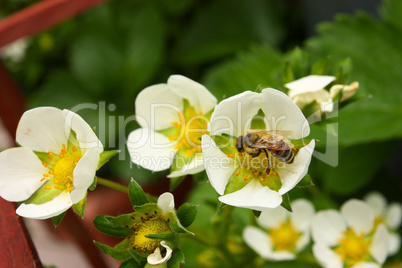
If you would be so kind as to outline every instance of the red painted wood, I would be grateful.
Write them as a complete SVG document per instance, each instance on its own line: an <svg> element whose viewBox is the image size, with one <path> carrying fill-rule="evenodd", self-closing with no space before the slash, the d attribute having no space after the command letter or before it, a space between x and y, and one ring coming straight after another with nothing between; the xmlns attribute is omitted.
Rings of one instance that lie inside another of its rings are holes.
<svg viewBox="0 0 402 268"><path fill-rule="evenodd" d="M15 134L20 118L23 113L25 109L25 102L24 98L19 89L7 72L4 68L0 62L0 117L5 127L15 140Z"/></svg>
<svg viewBox="0 0 402 268"><path fill-rule="evenodd" d="M41 268L42 266L24 223L21 217L18 217L15 213L16 208L14 204L6 201L0 197L0 267L14 267L18 268L23 267L36 267Z"/></svg>
<svg viewBox="0 0 402 268"><path fill-rule="evenodd" d="M31 6L15 14L11 15L0 21L0 47L12 42L22 37L33 35L77 14L86 10L93 6L108 0L45 0Z"/></svg>

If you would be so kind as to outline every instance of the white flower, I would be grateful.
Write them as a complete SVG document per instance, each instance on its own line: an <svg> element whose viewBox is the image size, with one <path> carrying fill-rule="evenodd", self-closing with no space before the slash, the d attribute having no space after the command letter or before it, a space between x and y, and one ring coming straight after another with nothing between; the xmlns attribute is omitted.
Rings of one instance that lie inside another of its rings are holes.
<svg viewBox="0 0 402 268"><path fill-rule="evenodd" d="M288 94L291 99L302 109L311 102L315 100L319 104L322 111L332 112L333 108L332 98L327 90L324 89L326 86L335 80L335 76L329 76L311 75L286 84L285 85L289 90Z"/></svg>
<svg viewBox="0 0 402 268"><path fill-rule="evenodd" d="M302 178L306 175L315 143L313 139L307 146L295 151L294 163L285 163L278 160L269 153L260 153L256 158L247 153L242 153L236 150L236 142L240 136L245 135L251 131L252 120L256 119L263 120L266 131L286 131L291 134L288 138L284 138L285 143L291 147L293 146L288 139L300 139L309 135L310 129L306 119L300 110L290 98L278 90L268 88L259 93L247 91L224 100L215 108L208 126L211 136L202 135L202 146L204 157L204 165L211 184L220 195L219 200L224 203L234 206L243 207L258 210L277 207L282 203L282 195L293 189ZM232 143L224 147L219 143L220 149L213 138L221 134L231 136ZM267 175L267 168L270 164L271 172ZM262 111L265 116L255 116Z"/></svg>
<svg viewBox="0 0 402 268"><path fill-rule="evenodd" d="M314 241L313 250L314 255L320 264L325 267L332 268L352 267L353 268L371 268L380 267L386 260L388 249L388 233L384 225L380 224L374 233L373 231L375 216L373 210L363 201L352 199L345 203L341 208L340 212L333 210L327 210L318 212L314 217L312 221L312 237Z"/></svg>
<svg viewBox="0 0 402 268"><path fill-rule="evenodd" d="M142 166L153 171L158 171L167 169L173 165L172 171L169 177L177 177L188 174L194 174L203 170L203 164L200 143L200 138L202 134L206 133L206 127L210 114L217 103L216 98L202 85L183 76L177 75L173 75L169 77L167 84L161 84L150 86L141 91L135 102L136 110L136 118L141 128L131 132L128 138L127 146L130 153L132 162Z"/></svg>
<svg viewBox="0 0 402 268"><path fill-rule="evenodd" d="M389 250L388 255L393 255L397 253L400 249L401 240L399 235L397 231L400 226L402 222L402 208L401 204L395 202L388 205L386 200L384 196L377 192L372 192L367 194L364 199L367 203L373 210L375 214L375 228L379 223L384 223L388 229L389 233Z"/></svg>
<svg viewBox="0 0 402 268"><path fill-rule="evenodd" d="M15 62L19 62L24 58L27 46L28 46L28 39L26 38L21 38L1 48L0 49L0 55L4 58L9 58Z"/></svg>
<svg viewBox="0 0 402 268"><path fill-rule="evenodd" d="M92 184L103 147L89 125L78 115L70 111L49 107L40 107L28 111L23 114L18 126L16 136L17 143L22 147L9 149L0 153L0 196L9 201L18 202L27 200L27 204L21 204L16 211L20 216L37 219L44 219L53 217L62 213L72 206L85 198L88 187Z"/></svg>
<svg viewBox="0 0 402 268"><path fill-rule="evenodd" d="M297 253L304 249L310 240L310 222L314 214L314 208L311 203L304 199L300 199L293 202L292 205L293 212L288 211L282 207L278 207L273 209L268 209L263 211L258 219L258 224L262 227L266 229L265 231L259 228L252 226L248 226L244 229L243 234L244 241L256 252L265 259L278 261L295 259Z"/></svg>
<svg viewBox="0 0 402 268"><path fill-rule="evenodd" d="M310 75L286 84L285 85L289 90L288 94L291 99L302 109L307 105L315 101L316 101L322 111L327 112L333 111L334 106L333 101L340 92L342 93L341 97L339 101L342 102L348 99L354 95L357 90L359 86L358 82L354 82L349 85L333 85L329 90L329 91L324 88L336 79L334 76L315 75Z"/></svg>

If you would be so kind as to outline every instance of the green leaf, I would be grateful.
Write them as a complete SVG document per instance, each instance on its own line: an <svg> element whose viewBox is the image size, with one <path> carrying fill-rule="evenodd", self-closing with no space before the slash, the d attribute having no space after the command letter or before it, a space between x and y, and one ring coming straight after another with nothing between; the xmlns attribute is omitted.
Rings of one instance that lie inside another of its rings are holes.
<svg viewBox="0 0 402 268"><path fill-rule="evenodd" d="M193 205L186 203L185 203L181 205L176 212L177 216L179 219L182 225L182 226L186 227L190 226L193 222L196 216L197 212L198 206Z"/></svg>
<svg viewBox="0 0 402 268"><path fill-rule="evenodd" d="M314 186L314 185L311 178L309 174L306 174L302 179L296 186L299 187L304 188L302 187L307 187Z"/></svg>
<svg viewBox="0 0 402 268"><path fill-rule="evenodd" d="M84 214L87 201L87 193L84 198L76 204L73 205L73 209L75 213L76 213L82 218L84 218Z"/></svg>
<svg viewBox="0 0 402 268"><path fill-rule="evenodd" d="M130 254L136 262L137 264L141 264L140 268L141 267L145 267L144 266L147 262L147 258L148 254L146 254L139 252L138 252L134 250L130 249L128 250Z"/></svg>
<svg viewBox="0 0 402 268"><path fill-rule="evenodd" d="M395 149L396 142L388 142L386 143L377 143L364 145L360 145L341 149L339 153L339 165L335 168L328 166L324 163L320 163L323 167L321 174L325 189L337 194L350 195L363 187L373 179L381 179L374 176L384 164Z"/></svg>
<svg viewBox="0 0 402 268"><path fill-rule="evenodd" d="M149 234L144 236L151 239L164 240L168 240L175 236L175 233L173 232L167 232L169 233L153 234Z"/></svg>
<svg viewBox="0 0 402 268"><path fill-rule="evenodd" d="M103 244L96 241L94 241L95 245L99 247L102 251L115 259L121 261L126 261L130 259L132 259L132 257L128 251L130 247L129 242L131 242L127 239L125 239L114 247L113 248Z"/></svg>
<svg viewBox="0 0 402 268"><path fill-rule="evenodd" d="M296 80L308 75L309 75L310 69L310 59L307 53L302 50L299 48L295 48L294 50L289 53L288 58L293 75L295 79Z"/></svg>
<svg viewBox="0 0 402 268"><path fill-rule="evenodd" d="M140 206L150 202L149 201L141 186L132 178L130 181L129 188L129 197L130 201L133 206Z"/></svg>
<svg viewBox="0 0 402 268"><path fill-rule="evenodd" d="M134 232L130 227L128 218L125 218L127 222L128 223L121 222L120 220L120 223L116 224L116 219L118 219L107 215L100 215L95 218L93 222L94 226L101 232L111 236L120 237L127 237L133 234ZM131 217L128 215L123 215L119 217Z"/></svg>
<svg viewBox="0 0 402 268"><path fill-rule="evenodd" d="M179 268L180 266L181 263L182 265L185 261L185 257L184 254L180 249L176 248L173 252L171 257L167 263L167 267L170 268Z"/></svg>
<svg viewBox="0 0 402 268"><path fill-rule="evenodd" d="M111 158L121 152L119 151L121 150L113 150L109 151L103 151L100 155L100 159L98 164L97 169L98 170L111 159Z"/></svg>
<svg viewBox="0 0 402 268"><path fill-rule="evenodd" d="M293 211L291 207L289 195L287 192L286 194L282 195L283 200L281 204L282 208L283 207L290 212L294 212Z"/></svg>
<svg viewBox="0 0 402 268"><path fill-rule="evenodd" d="M355 16L339 15L334 23L323 23L319 25L320 36L308 40L307 51L322 56L331 54L332 58L339 60L348 55L353 63L353 69L350 74L351 81L359 81L358 93L365 97L342 108L339 112L339 140L340 145L349 146L371 142L385 140L402 137L402 106L402 92L401 88L402 80L402 64L402 56L398 44L402 42L402 18L394 14L402 14L402 5L395 3L398 1L387 1L382 8L383 19L379 20L363 13L359 13ZM340 42L340 40L348 40L348 42ZM346 64L342 70L346 72Z"/></svg>
<svg viewBox="0 0 402 268"><path fill-rule="evenodd" d="M54 217L52 217L52 220L55 227L57 227L59 225L66 213L67 212L64 212Z"/></svg>
<svg viewBox="0 0 402 268"><path fill-rule="evenodd" d="M324 57L326 58L323 58L314 63L313 68L312 66L311 74L314 75L327 75L328 73L328 65L329 57Z"/></svg>

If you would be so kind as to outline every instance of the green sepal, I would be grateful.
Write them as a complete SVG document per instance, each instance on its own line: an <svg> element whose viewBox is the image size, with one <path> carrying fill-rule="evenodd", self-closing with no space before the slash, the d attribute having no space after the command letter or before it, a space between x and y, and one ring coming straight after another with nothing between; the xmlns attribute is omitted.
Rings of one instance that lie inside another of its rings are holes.
<svg viewBox="0 0 402 268"><path fill-rule="evenodd" d="M340 102L341 99L343 95L343 88L339 90L332 99L333 102Z"/></svg>
<svg viewBox="0 0 402 268"><path fill-rule="evenodd" d="M82 218L84 218L84 214L87 201L87 194L85 194L85 197L80 201L72 206L75 213L76 213Z"/></svg>
<svg viewBox="0 0 402 268"><path fill-rule="evenodd" d="M52 217L52 221L55 227L57 227L60 223L64 217L67 211L64 212L56 216Z"/></svg>
<svg viewBox="0 0 402 268"><path fill-rule="evenodd" d="M252 211L256 218L257 216L257 218L261 215L261 211L252 210Z"/></svg>
<svg viewBox="0 0 402 268"><path fill-rule="evenodd" d="M168 268L179 268L181 264L182 264L185 262L185 258L184 254L180 249L176 248L172 253L172 255L170 259L168 260L167 265Z"/></svg>
<svg viewBox="0 0 402 268"><path fill-rule="evenodd" d="M224 194L227 194L235 192L241 189L247 185L251 180L246 180L244 179L246 175L248 175L249 172L242 168L239 168L235 170L229 179L228 183L226 186ZM240 170L240 174L238 175L235 174Z"/></svg>
<svg viewBox="0 0 402 268"><path fill-rule="evenodd" d="M314 183L313 183L310 175L308 174L306 174L302 179L296 186L302 188L307 187L314 186Z"/></svg>
<svg viewBox="0 0 402 268"><path fill-rule="evenodd" d="M260 183L264 186L265 186L269 187L272 190L277 192L281 189L282 185L281 179L280 178L278 173L275 177L272 173L270 176L266 177L264 181Z"/></svg>
<svg viewBox="0 0 402 268"><path fill-rule="evenodd" d="M119 151L121 150L113 150L109 151L103 151L100 155L100 159L98 163L97 170L98 170L111 159L111 158L121 152Z"/></svg>
<svg viewBox="0 0 402 268"><path fill-rule="evenodd" d="M194 235L194 234L186 229L184 228L179 219L175 213L171 213L171 216L169 222L169 226L171 229L172 230L177 233L186 233Z"/></svg>
<svg viewBox="0 0 402 268"><path fill-rule="evenodd" d="M133 259L129 260L128 260L120 264L119 268L143 268L145 264L146 263L142 264L139 264L136 260Z"/></svg>
<svg viewBox="0 0 402 268"><path fill-rule="evenodd" d="M153 234L149 234L144 236L151 239L164 240L168 240L175 236L176 235L175 232L167 232L169 233Z"/></svg>
<svg viewBox="0 0 402 268"><path fill-rule="evenodd" d="M287 193L283 195L282 196L283 200L281 204L282 208L283 207L290 212L294 212L293 211L291 207L290 200L288 193Z"/></svg>
<svg viewBox="0 0 402 268"><path fill-rule="evenodd" d="M305 117L308 118L314 114L318 111L320 112L316 114L317 119L316 117L317 121L321 115L321 107L316 100L313 100L302 108L302 111ZM311 117L310 119L312 119Z"/></svg>
<svg viewBox="0 0 402 268"><path fill-rule="evenodd" d="M125 239L114 247L113 248L103 244L96 241L94 241L95 245L99 247L102 251L115 259L121 261L126 261L132 259L132 257L128 250L130 248L129 241L128 239Z"/></svg>
<svg viewBox="0 0 402 268"><path fill-rule="evenodd" d="M294 80L301 78L308 75L310 71L310 60L308 54L298 47L297 47L292 51L290 53L290 58L289 56L290 63L290 67L294 76Z"/></svg>
<svg viewBox="0 0 402 268"><path fill-rule="evenodd" d="M187 176L180 176L178 177L174 177L170 178L170 191L173 191L176 187L180 185L185 178Z"/></svg>
<svg viewBox="0 0 402 268"><path fill-rule="evenodd" d="M97 230L103 233L111 236L120 237L127 237L133 235L134 231L130 227L136 222L133 218L132 214L125 214L120 216L116 217L105 215L99 215L94 219L93 223Z"/></svg>
<svg viewBox="0 0 402 268"><path fill-rule="evenodd" d="M313 139L311 138L301 138L303 139L299 139L291 140L292 145L293 144L295 149L300 149L308 145Z"/></svg>
<svg viewBox="0 0 402 268"><path fill-rule="evenodd" d="M210 136L215 143L222 152L227 155L230 154L234 154L238 153L237 149L236 148L236 142L234 138L227 135L213 135L211 136Z"/></svg>
<svg viewBox="0 0 402 268"><path fill-rule="evenodd" d="M94 176L94 179L92 183L89 187L88 189L91 191L95 190L95 189L97 185L97 176Z"/></svg>
<svg viewBox="0 0 402 268"><path fill-rule="evenodd" d="M327 75L328 73L328 65L329 57L325 57L327 58L323 58L314 63L313 67L312 65L311 75Z"/></svg>
<svg viewBox="0 0 402 268"><path fill-rule="evenodd" d="M133 260L134 261L138 264L142 265L140 266L141 268L144 267L147 262L147 256L149 255L144 253L138 252L132 249L128 249L129 254L132 256Z"/></svg>
<svg viewBox="0 0 402 268"><path fill-rule="evenodd" d="M250 124L251 129L260 130L266 129L266 125L264 119L265 119L265 115L261 108L258 112L252 119L251 124L251 126Z"/></svg>
<svg viewBox="0 0 402 268"><path fill-rule="evenodd" d="M34 151L35 155L39 158L42 163L46 163L47 164L47 168L49 168L49 170L54 169L55 163L56 161L49 161L49 154L45 152L38 152ZM55 155L51 158L57 158L58 161L58 159L59 157L56 155Z"/></svg>
<svg viewBox="0 0 402 268"><path fill-rule="evenodd" d="M198 206L193 205L186 203L185 203L181 205L176 212L178 219L179 219L182 226L186 227L190 226L193 222L196 216L197 212Z"/></svg>
<svg viewBox="0 0 402 268"><path fill-rule="evenodd" d="M222 201L218 201L216 208L215 216L216 215L218 215L222 210L225 205L226 207L226 204L221 202Z"/></svg>
<svg viewBox="0 0 402 268"><path fill-rule="evenodd" d="M129 186L129 197L130 201L133 206L140 206L150 202L149 201L141 186L132 178L131 178Z"/></svg>

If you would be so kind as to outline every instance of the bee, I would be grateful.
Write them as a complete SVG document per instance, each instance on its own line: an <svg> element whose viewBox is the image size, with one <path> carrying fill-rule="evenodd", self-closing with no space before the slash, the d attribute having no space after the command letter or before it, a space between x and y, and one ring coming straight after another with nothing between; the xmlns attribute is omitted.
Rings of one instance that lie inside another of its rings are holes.
<svg viewBox="0 0 402 268"><path fill-rule="evenodd" d="M271 155L278 160L285 163L290 164L294 162L294 154L292 148L283 138L289 136L294 133L290 131L252 131L243 136L239 136L236 141L236 149L241 153L245 152L253 157L258 157L262 153L264 153L268 162L266 169L266 173L269 175L271 173L273 158L269 156Z"/></svg>

